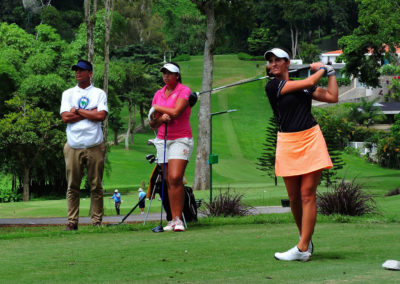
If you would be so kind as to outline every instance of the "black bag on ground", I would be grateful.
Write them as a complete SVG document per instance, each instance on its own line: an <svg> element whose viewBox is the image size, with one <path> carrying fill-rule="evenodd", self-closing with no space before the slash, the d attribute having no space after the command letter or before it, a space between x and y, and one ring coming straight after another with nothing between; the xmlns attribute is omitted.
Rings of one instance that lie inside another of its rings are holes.
<svg viewBox="0 0 400 284"><path fill-rule="evenodd" d="M187 222L196 222L198 221L197 216L197 207L195 199L192 188L190 187L184 186L185 201L184 202L183 214L186 221Z"/></svg>
<svg viewBox="0 0 400 284"><path fill-rule="evenodd" d="M168 194L168 187L166 182L164 180L164 194L162 194L162 166L156 165L154 168L150 178L149 185L147 192L147 198L154 197L153 191L159 194L160 198L163 197L163 208L166 213L166 217L167 221L171 221L172 219ZM197 216L197 208L199 207L196 203L192 188L190 187L184 186L184 196L185 196L183 213L185 218L186 222L198 221Z"/></svg>

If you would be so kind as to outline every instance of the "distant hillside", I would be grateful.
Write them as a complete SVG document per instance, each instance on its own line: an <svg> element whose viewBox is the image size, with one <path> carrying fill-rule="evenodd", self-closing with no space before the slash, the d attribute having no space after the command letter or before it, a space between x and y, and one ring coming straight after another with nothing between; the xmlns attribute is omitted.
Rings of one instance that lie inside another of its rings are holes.
<svg viewBox="0 0 400 284"><path fill-rule="evenodd" d="M270 182L268 178L260 171L256 169L255 163L260 155L265 137L265 130L268 120L272 113L264 91L266 81L262 80L255 82L249 83L219 91L212 95L212 111L214 112L237 108L238 112L213 116L213 135L212 140L213 152L219 156L219 163L213 166L213 182L223 185L234 184L259 183ZM144 133L137 133L135 137L135 144L129 152L122 150L122 146L115 147L109 155L112 169L110 177L105 179L105 187L109 183L113 184L122 183L127 185L131 183L139 184L141 179L147 180L149 173L149 167L144 159L145 154L155 151L149 146L138 145L137 140L144 144L147 138L155 137L151 131ZM264 76L264 62L246 61L239 61L236 55L219 55L215 57L214 76L214 88L241 80ZM179 62L182 72L183 83L187 85L194 91L200 91L202 76L202 66L203 60L201 56L192 56L190 61ZM197 127L199 104L192 109L191 122L195 141L197 142ZM195 151L186 172L190 185L193 180L195 164ZM129 156L136 162L130 163ZM128 176L123 172L129 172Z"/></svg>

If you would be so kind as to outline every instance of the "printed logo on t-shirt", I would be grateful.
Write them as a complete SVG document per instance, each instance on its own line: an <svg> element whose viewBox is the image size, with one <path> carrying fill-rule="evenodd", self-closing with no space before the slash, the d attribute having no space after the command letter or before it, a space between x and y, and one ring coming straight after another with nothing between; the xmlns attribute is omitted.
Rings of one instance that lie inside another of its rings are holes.
<svg viewBox="0 0 400 284"><path fill-rule="evenodd" d="M78 104L79 108L84 109L86 109L89 104L89 98L83 96L83 97L80 98Z"/></svg>
<svg viewBox="0 0 400 284"><path fill-rule="evenodd" d="M178 95L175 93L171 95L171 98L174 98Z"/></svg>

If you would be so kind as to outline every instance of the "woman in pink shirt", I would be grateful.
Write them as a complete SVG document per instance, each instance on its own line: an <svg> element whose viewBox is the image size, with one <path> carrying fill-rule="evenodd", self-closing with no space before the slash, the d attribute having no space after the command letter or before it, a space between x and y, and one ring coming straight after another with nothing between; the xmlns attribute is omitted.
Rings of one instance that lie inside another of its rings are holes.
<svg viewBox="0 0 400 284"><path fill-rule="evenodd" d="M171 209L172 219L163 229L167 231L184 231L185 228L182 222L182 214L184 203L184 188L183 179L185 170L193 149L193 142L192 133L189 120L191 112L188 100L191 92L189 88L181 83L180 66L175 63L171 62L165 64L160 70L163 74L164 87L156 92L153 98L149 125L153 128L158 128L157 136L155 143L157 151L158 163L165 163L165 175L168 186L168 195ZM164 159L164 150L165 124L167 124L167 132L165 162Z"/></svg>

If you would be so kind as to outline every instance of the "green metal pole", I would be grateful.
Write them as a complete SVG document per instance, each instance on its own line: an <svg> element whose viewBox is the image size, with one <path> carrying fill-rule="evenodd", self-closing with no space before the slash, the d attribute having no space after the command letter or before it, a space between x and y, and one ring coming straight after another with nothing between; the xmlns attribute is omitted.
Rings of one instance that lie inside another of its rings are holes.
<svg viewBox="0 0 400 284"><path fill-rule="evenodd" d="M211 113L210 116L210 140L209 151L209 161L210 179L210 187L209 185L210 191L210 205L212 202L212 162L210 160L210 156L212 153L212 119L213 115Z"/></svg>
<svg viewBox="0 0 400 284"><path fill-rule="evenodd" d="M238 111L236 109L232 109L232 110L221 111L221 112L210 113L210 136L209 155L208 160L210 172L210 205L212 201L212 164L218 162L218 158L216 155L212 155L212 118L215 115L226 113ZM212 156L212 159L210 159L211 157Z"/></svg>

